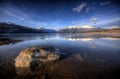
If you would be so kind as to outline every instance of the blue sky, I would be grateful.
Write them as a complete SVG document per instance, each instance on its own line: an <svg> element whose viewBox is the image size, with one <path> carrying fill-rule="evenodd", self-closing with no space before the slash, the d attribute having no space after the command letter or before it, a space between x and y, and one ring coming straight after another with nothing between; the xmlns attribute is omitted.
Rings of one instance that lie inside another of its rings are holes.
<svg viewBox="0 0 120 79"><path fill-rule="evenodd" d="M67 26L76 25L80 26L85 25L90 25L96 27L105 27L116 26L120 26L120 2L116 0L117 1L113 0L0 0L0 22L10 22L21 25L28 26L26 27L38 28L42 27L52 29L59 29Z"/></svg>

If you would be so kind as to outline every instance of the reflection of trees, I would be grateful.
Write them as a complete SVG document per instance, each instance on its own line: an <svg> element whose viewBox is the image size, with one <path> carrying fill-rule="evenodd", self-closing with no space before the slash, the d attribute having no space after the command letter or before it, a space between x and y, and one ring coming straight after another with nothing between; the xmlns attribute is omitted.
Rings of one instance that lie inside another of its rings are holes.
<svg viewBox="0 0 120 79"><path fill-rule="evenodd" d="M55 33L20 33L16 34L4 34L0 35L3 39L4 36L4 38L8 38L22 40L28 40L37 39L41 39L42 40L43 39L55 37L57 34Z"/></svg>
<svg viewBox="0 0 120 79"><path fill-rule="evenodd" d="M28 48L20 52L20 54L16 57L15 62L16 71L18 75L18 76L22 76L29 75L37 74L41 75L39 74L45 75L46 71L47 66L48 67L50 67L51 64L55 63L55 60L56 62L59 58L59 55L56 54L54 49L51 47L40 47L42 48L36 47L31 47L33 48Z"/></svg>
<svg viewBox="0 0 120 79"><path fill-rule="evenodd" d="M8 38L0 38L0 45L6 45L12 43L16 43L22 41L20 40L16 40Z"/></svg>

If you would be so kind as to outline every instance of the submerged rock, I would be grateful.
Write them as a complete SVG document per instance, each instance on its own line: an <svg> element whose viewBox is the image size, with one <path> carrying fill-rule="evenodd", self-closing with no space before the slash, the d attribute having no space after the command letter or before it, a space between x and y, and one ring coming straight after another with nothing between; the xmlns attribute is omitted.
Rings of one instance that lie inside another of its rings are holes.
<svg viewBox="0 0 120 79"><path fill-rule="evenodd" d="M60 58L60 55L58 55L53 47L30 47L32 48L28 48L20 52L20 54L16 57L15 62L15 66L18 74L20 75L24 75L30 73L32 69L43 69L44 72L44 69L42 67L55 62L56 61Z"/></svg>

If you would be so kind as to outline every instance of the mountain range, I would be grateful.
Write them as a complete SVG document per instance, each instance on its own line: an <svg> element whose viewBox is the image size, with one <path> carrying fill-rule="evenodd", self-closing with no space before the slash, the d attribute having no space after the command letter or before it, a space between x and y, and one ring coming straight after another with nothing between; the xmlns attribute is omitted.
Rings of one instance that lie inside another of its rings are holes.
<svg viewBox="0 0 120 79"><path fill-rule="evenodd" d="M90 26L86 25L88 26L69 26L59 30L60 33L88 33L97 32L95 33L100 32L120 32L120 28L97 28Z"/></svg>
<svg viewBox="0 0 120 79"><path fill-rule="evenodd" d="M11 23L0 23L0 33L54 33L58 32L55 30L42 28L38 29L27 27L15 24Z"/></svg>
<svg viewBox="0 0 120 79"><path fill-rule="evenodd" d="M51 29L41 28L37 29L23 26L22 25L18 25L13 23L9 23L1 22L0 25L0 33L58 33L56 32L63 33L94 33L92 32L96 33L100 32L101 33L105 32L104 33L106 32L109 33L116 33L114 32L120 33L120 28L108 28L110 29L106 28L108 29L102 28L97 28L90 26L80 26L82 27L78 26L68 26L64 28L58 30L58 31Z"/></svg>

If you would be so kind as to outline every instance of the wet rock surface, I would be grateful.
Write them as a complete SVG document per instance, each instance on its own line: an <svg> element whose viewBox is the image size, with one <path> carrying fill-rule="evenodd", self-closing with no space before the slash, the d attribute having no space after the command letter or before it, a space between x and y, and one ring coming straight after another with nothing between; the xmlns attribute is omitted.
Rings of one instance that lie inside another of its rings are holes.
<svg viewBox="0 0 120 79"><path fill-rule="evenodd" d="M30 48L24 49L24 50L20 52L20 54L16 57L15 61L16 73L20 76L24 76L30 74L34 74L38 73L41 74L45 74L46 70L47 67L53 64L57 61L59 60L60 56L60 54L56 53L55 49L52 47L32 47Z"/></svg>

